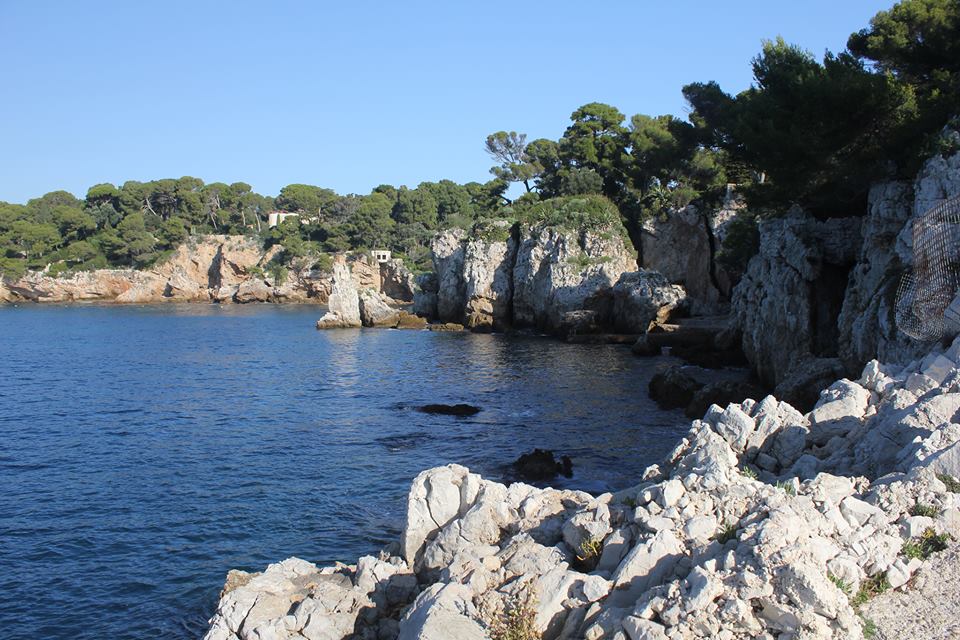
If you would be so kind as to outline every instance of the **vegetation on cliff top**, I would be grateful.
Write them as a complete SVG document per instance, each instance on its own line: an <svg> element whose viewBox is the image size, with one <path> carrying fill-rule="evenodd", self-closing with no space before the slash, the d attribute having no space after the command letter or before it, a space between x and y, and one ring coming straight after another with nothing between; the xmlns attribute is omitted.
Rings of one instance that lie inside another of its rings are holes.
<svg viewBox="0 0 960 640"><path fill-rule="evenodd" d="M92 186L82 201L60 190L19 205L0 203L0 273L10 275L48 267L54 272L113 266L145 267L157 261L189 235L208 233L255 234L266 244L282 243L286 261L316 253L369 248L388 248L422 266L429 260L429 240L438 229L455 226L469 228L478 220L502 218L548 220L570 226L607 223L618 216L636 245L643 220L653 215L666 215L691 203L712 206L733 182L747 196L754 216L798 204L819 215L862 213L871 181L913 175L921 158L934 149L936 133L955 115L960 101L960 3L955 0L904 0L875 16L868 27L850 36L847 50L820 58L779 38L766 43L753 62L754 85L734 97L714 82L691 83L682 90L692 109L687 121L671 116L625 115L611 105L593 102L576 109L561 138L528 141L523 133L501 131L488 136L485 147L495 162L493 179L485 183L423 182L415 188L380 185L366 195L339 195L332 190L305 184L289 184L274 198L257 194L246 183L205 183L193 177ZM741 266L755 248L755 232L744 226L725 258ZM273 210L300 213L300 222L290 221L267 230L267 214ZM523 184L525 193L513 202L506 196L509 183Z"/></svg>

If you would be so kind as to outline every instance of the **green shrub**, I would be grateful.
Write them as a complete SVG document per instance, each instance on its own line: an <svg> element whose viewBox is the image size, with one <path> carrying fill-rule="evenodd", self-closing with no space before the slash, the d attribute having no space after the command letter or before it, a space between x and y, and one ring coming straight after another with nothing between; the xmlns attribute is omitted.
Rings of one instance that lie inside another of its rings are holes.
<svg viewBox="0 0 960 640"><path fill-rule="evenodd" d="M721 531L714 536L714 538L719 544L723 545L732 540L736 539L738 530L738 523L727 523Z"/></svg>
<svg viewBox="0 0 960 640"><path fill-rule="evenodd" d="M833 584L844 593L849 595L851 590L851 585L840 578L836 576L831 573L828 573L828 577Z"/></svg>
<svg viewBox="0 0 960 640"><path fill-rule="evenodd" d="M885 572L882 572L866 579L862 582L859 590L855 596L851 599L851 604L855 607L862 605L874 597L883 593L890 588L890 585Z"/></svg>
<svg viewBox="0 0 960 640"><path fill-rule="evenodd" d="M598 195L579 195L577 196L564 196L541 201L527 207L518 208L518 218L523 222L529 224L543 224L572 230L593 229L606 229L614 231L625 238L626 232L623 226L619 210L609 199Z"/></svg>
<svg viewBox="0 0 960 640"><path fill-rule="evenodd" d="M512 225L503 224L499 224L494 220L479 220L473 226L471 232L471 236L482 240L488 243L503 242L507 242L511 235L511 229Z"/></svg>
<svg viewBox="0 0 960 640"><path fill-rule="evenodd" d="M901 550L902 554L909 558L925 560L931 555L946 549L950 538L947 534L937 534L932 528L928 528L919 538L912 539L905 542Z"/></svg>
<svg viewBox="0 0 960 640"><path fill-rule="evenodd" d="M862 615L858 614L860 616L863 636L868 639L876 637L877 632L877 628L875 623L870 619Z"/></svg>
<svg viewBox="0 0 960 640"><path fill-rule="evenodd" d="M909 510L910 516L924 516L934 518L938 517L942 511L934 506L917 503Z"/></svg>
<svg viewBox="0 0 960 640"><path fill-rule="evenodd" d="M758 218L750 212L742 211L728 224L725 237L716 257L717 263L732 274L741 274L745 272L749 260L758 253L760 241Z"/></svg>
<svg viewBox="0 0 960 640"><path fill-rule="evenodd" d="M782 490L789 495L796 496L796 490L793 483L788 481L781 481L776 483L776 487Z"/></svg>
<svg viewBox="0 0 960 640"><path fill-rule="evenodd" d="M749 466L745 466L740 468L741 474L749 479L756 480L758 476L755 470Z"/></svg>
<svg viewBox="0 0 960 640"><path fill-rule="evenodd" d="M947 491L954 493L960 493L960 481L947 474L943 473L937 473L935 477L945 484Z"/></svg>
<svg viewBox="0 0 960 640"><path fill-rule="evenodd" d="M503 612L495 615L485 615L489 634L491 640L541 640L542 637L536 626L536 596L528 586L519 594L508 601L505 605Z"/></svg>

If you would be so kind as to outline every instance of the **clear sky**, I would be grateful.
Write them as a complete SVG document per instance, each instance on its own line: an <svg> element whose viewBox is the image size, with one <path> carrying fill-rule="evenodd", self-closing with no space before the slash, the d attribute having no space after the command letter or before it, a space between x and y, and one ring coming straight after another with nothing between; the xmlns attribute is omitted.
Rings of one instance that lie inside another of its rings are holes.
<svg viewBox="0 0 960 640"><path fill-rule="evenodd" d="M59 188L83 196L90 184L193 175L207 181L247 181L260 193L275 195L284 184L302 182L364 194L380 183L415 185L424 180L486 181L491 162L482 148L485 135L503 129L557 139L577 106L594 101L610 103L629 116L634 113L686 115L680 88L688 82L714 80L735 94L751 84L750 61L765 40L779 35L816 53L842 49L850 32L863 28L877 11L891 7L894 0L750 0L502 1L274 1L0 0L0 201L21 202Z"/></svg>

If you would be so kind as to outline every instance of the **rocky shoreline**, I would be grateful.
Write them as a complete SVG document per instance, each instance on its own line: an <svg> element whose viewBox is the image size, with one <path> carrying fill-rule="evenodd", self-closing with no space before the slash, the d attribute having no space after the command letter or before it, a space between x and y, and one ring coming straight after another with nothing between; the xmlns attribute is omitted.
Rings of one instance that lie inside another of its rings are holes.
<svg viewBox="0 0 960 640"><path fill-rule="evenodd" d="M245 236L209 235L194 237L181 245L169 258L146 270L106 269L77 273L67 277L55 277L42 272L31 272L17 279L0 278L0 302L64 303L81 302L102 302L124 304L150 304L174 302L237 304L258 302L327 304L333 285L334 275L330 267L322 268L306 259L294 261L289 268L274 270L271 265L283 248L278 244L265 249L255 240ZM374 290L395 303L408 304L413 300L414 277L398 259L379 263L364 253L340 256L349 263L349 276L356 288Z"/></svg>
<svg viewBox="0 0 960 640"><path fill-rule="evenodd" d="M824 391L814 410L805 415L771 396L709 409L662 464L648 468L638 485L602 496L488 481L455 464L422 472L411 486L402 538L376 556L366 556L354 564L321 568L294 557L257 573L231 571L206 640L289 638L381 638L422 639L499 637L496 630L522 619L543 638L726 638L861 638L887 619L868 619L870 597L886 590L909 592L914 575L924 575L940 548L954 548L960 535L960 409L960 342L901 368L869 362L858 381L840 380Z"/></svg>

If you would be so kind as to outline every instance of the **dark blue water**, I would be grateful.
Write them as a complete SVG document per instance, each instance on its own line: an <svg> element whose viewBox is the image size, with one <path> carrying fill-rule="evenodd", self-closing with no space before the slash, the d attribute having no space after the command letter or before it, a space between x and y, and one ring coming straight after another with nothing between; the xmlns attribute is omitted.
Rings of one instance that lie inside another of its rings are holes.
<svg viewBox="0 0 960 640"><path fill-rule="evenodd" d="M202 634L228 568L258 569L293 554L315 562L350 561L398 538L409 481L424 468L454 461L496 478L506 463L534 447L546 447L573 457L576 475L562 485L597 491L627 485L675 444L688 425L679 413L658 411L645 392L654 368L667 363L635 358L625 347L568 345L544 338L374 330L316 331L312 325L321 312L314 307L192 305L140 307L0 307L0 333L3 337L0 400L0 628L6 638L195 638ZM412 407L430 402L468 402L485 410L469 419L422 415Z"/></svg>

